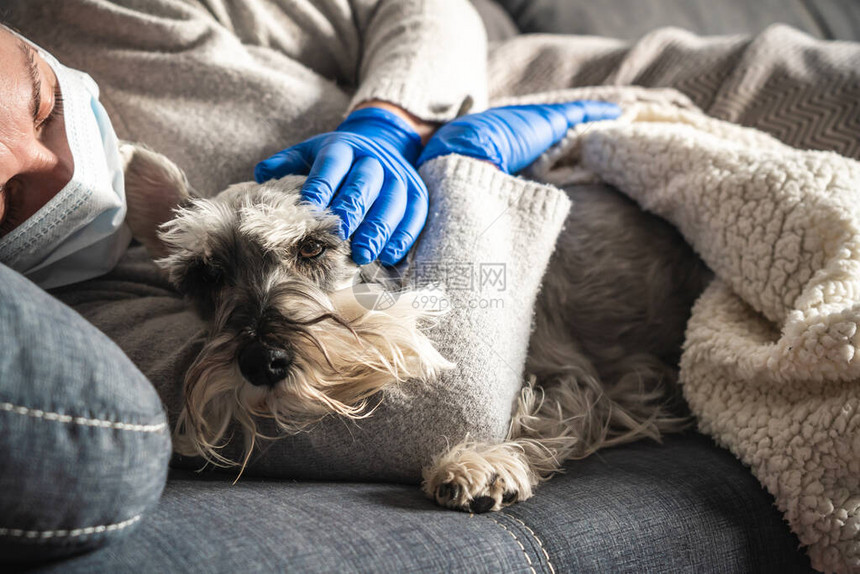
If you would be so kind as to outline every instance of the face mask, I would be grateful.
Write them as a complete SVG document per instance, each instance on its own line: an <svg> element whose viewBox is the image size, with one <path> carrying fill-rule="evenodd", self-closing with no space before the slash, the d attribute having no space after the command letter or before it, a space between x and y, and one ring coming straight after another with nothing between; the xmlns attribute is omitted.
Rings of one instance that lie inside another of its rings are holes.
<svg viewBox="0 0 860 574"><path fill-rule="evenodd" d="M74 162L74 173L67 185L32 216L0 240L0 262L23 274L43 288L51 288L78 282L104 274L113 268L130 243L131 233L125 224L126 206L123 174L117 139L106 112L98 100L99 91L96 84L87 74L65 67L48 53L36 47L40 54L49 64L57 77L63 98L63 115L68 142Z"/></svg>

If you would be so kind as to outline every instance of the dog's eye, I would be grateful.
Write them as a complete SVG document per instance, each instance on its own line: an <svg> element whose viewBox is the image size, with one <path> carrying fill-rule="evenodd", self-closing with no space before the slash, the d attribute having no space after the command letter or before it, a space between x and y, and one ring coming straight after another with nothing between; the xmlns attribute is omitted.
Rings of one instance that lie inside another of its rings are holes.
<svg viewBox="0 0 860 574"><path fill-rule="evenodd" d="M315 259L324 253L327 247L317 240L309 239L305 239L299 246L299 255L305 259Z"/></svg>
<svg viewBox="0 0 860 574"><path fill-rule="evenodd" d="M203 274L207 283L214 284L220 283L223 276L223 270L219 267L210 265L206 265L203 270Z"/></svg>

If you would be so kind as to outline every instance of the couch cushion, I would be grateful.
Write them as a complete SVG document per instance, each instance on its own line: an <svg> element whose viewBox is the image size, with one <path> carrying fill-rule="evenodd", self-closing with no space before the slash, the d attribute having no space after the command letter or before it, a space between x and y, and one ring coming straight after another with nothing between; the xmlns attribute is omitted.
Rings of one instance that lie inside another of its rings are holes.
<svg viewBox="0 0 860 574"><path fill-rule="evenodd" d="M99 547L109 540L121 538L137 526L142 515L154 506L164 486L171 447L166 417L154 388L118 347L79 315L12 270L0 265L0 563L57 557Z"/></svg>
<svg viewBox="0 0 860 574"><path fill-rule="evenodd" d="M236 485L216 474L173 473L158 509L144 521L139 531L123 543L40 570L44 572L139 571L156 572L202 571L211 572L335 571L340 572L703 572L810 572L808 561L764 491L744 466L699 434L669 437L662 446L645 442L607 450L586 460L567 463L565 472L539 488L534 498L498 513L472 515L441 509L423 497L416 487L375 484L240 480Z"/></svg>
<svg viewBox="0 0 860 574"><path fill-rule="evenodd" d="M674 25L704 35L743 34L755 34L775 23L784 23L815 36L827 39L860 41L860 4L854 0L772 0L753 2L746 0L607 0L600 2L585 0L497 0L512 16L521 31L529 33L541 32L606 36L614 38L635 39L657 28Z"/></svg>

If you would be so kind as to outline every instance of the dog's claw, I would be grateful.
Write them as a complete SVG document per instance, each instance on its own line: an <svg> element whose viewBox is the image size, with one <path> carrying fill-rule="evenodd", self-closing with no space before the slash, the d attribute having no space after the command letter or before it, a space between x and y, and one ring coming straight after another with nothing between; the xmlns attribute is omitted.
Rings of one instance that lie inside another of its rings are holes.
<svg viewBox="0 0 860 574"><path fill-rule="evenodd" d="M528 461L512 448L507 449L505 445L477 445L466 443L435 460L432 466L424 469L422 489L427 496L441 506L455 510L477 514L495 511L530 498L533 485L527 480L520 479L529 468ZM476 461L485 463L476 465Z"/></svg>
<svg viewBox="0 0 860 574"><path fill-rule="evenodd" d="M450 501L454 501L459 497L460 491L460 487L453 483L443 483L436 488L436 496L437 500L444 504Z"/></svg>
<svg viewBox="0 0 860 574"><path fill-rule="evenodd" d="M485 513L492 509L495 505L495 500L489 496L479 496L471 501L469 507L470 511L476 514L480 514Z"/></svg>
<svg viewBox="0 0 860 574"><path fill-rule="evenodd" d="M482 494L473 495L466 486L452 482L443 483L438 485L433 492L437 503L448 508L476 514L482 514L515 503L520 498L517 490L499 490L505 486L495 475L489 482L490 491ZM494 486L501 487L493 489Z"/></svg>

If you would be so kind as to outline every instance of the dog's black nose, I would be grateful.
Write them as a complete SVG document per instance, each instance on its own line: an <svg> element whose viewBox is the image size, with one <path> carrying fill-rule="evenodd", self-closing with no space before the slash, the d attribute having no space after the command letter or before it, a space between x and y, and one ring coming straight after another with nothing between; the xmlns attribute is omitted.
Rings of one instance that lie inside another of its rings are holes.
<svg viewBox="0 0 860 574"><path fill-rule="evenodd" d="M292 361L290 353L284 350L269 347L259 342L251 342L239 353L238 362L240 370L247 381L256 386L271 386L286 377Z"/></svg>

